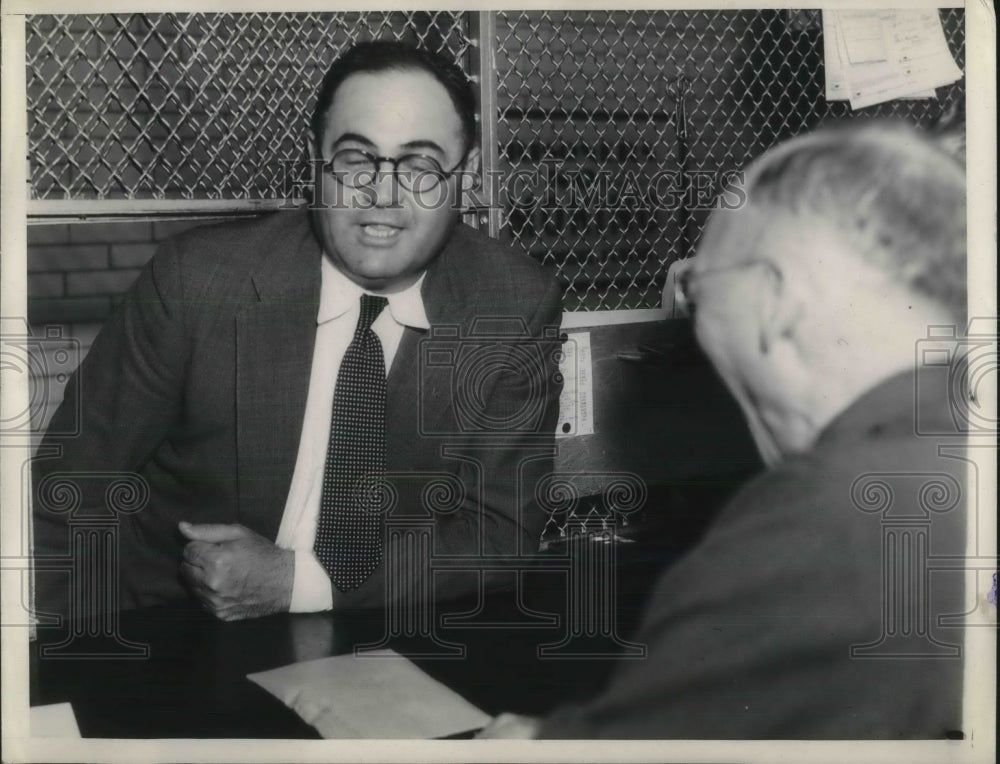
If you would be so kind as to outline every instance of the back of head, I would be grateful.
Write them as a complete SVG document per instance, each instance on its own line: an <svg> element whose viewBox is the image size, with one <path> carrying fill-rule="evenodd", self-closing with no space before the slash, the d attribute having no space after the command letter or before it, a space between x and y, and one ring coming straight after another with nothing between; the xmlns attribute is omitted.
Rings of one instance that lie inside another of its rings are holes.
<svg viewBox="0 0 1000 764"><path fill-rule="evenodd" d="M435 52L396 41L379 40L359 43L349 49L335 60L326 73L320 87L311 122L313 136L319 142L323 133L327 113L341 84L353 74L398 71L421 71L430 75L445 88L455 108L461 122L465 148L469 149L475 142L476 128L476 103L475 94L469 79L455 63Z"/></svg>
<svg viewBox="0 0 1000 764"><path fill-rule="evenodd" d="M745 175L745 206L738 211L716 210L702 240L698 259L708 258L691 266L695 329L700 342L743 407L766 461L808 449L828 423L867 390L913 367L914 342L926 337L929 325L966 322L966 217L964 169L931 138L911 127L895 123L856 123L803 135L778 146L750 165Z"/></svg>
<svg viewBox="0 0 1000 764"><path fill-rule="evenodd" d="M748 169L747 196L749 205L768 215L790 219L797 228L836 237L843 247L891 278L895 284L946 309L957 323L964 323L966 308L966 192L964 168L932 138L903 123L877 122L826 129L788 142L763 156Z"/></svg>

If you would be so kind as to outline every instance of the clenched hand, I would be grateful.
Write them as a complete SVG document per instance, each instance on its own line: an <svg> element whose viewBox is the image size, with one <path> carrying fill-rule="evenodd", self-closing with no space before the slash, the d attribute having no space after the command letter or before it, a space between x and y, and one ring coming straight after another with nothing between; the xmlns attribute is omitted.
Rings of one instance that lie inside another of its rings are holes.
<svg viewBox="0 0 1000 764"><path fill-rule="evenodd" d="M181 522L178 528L189 541L184 550L180 570L181 576L198 599L221 620L232 621L289 611L294 575L294 552L277 546L253 531L239 524L196 524Z"/></svg>

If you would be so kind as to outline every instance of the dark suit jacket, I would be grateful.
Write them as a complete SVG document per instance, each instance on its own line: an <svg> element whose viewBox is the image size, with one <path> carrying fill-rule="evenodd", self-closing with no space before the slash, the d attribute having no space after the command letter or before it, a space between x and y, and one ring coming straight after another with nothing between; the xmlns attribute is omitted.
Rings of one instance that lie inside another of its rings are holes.
<svg viewBox="0 0 1000 764"><path fill-rule="evenodd" d="M636 640L648 645L646 660L623 661L606 690L591 702L561 708L542 723L541 738L843 739L940 738L962 726L963 570L928 570L928 558L965 554L965 462L938 453L942 442L963 443L962 439L917 436L914 413L922 412L925 432L952 430L945 379L927 380L905 373L873 389L829 425L811 452L792 458L746 485L723 509L702 541L659 580Z"/></svg>
<svg viewBox="0 0 1000 764"><path fill-rule="evenodd" d="M276 538L297 454L310 376L319 297L321 250L304 209L195 229L163 245L96 340L49 427L49 433L74 431L73 417L80 416L76 437L44 439L35 462L34 540L36 555L66 555L68 522L106 513L112 472L135 472L149 488L148 506L136 513L120 515L120 608L146 606L186 596L177 574L183 541L177 521L241 523L268 538ZM555 353L560 312L560 285L534 262L461 224L427 272L422 291L431 332L406 329L387 379L387 467L399 495L391 518L407 514L433 519L435 555L510 554L535 551L545 518L532 500L536 478L552 470L559 387ZM63 610L66 578L39 572L36 596L40 607ZM383 578L378 574L339 602L346 606L382 605ZM79 489L72 511L51 512L60 473ZM477 585L459 574L436 582L448 594Z"/></svg>

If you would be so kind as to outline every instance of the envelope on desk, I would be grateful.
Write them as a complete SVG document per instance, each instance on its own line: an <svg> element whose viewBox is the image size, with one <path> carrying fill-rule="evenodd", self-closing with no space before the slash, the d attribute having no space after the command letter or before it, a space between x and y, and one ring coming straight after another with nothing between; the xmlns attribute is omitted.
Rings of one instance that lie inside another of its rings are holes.
<svg viewBox="0 0 1000 764"><path fill-rule="evenodd" d="M293 664L272 670L248 675L249 679L259 685L279 699L328 739L346 738L421 739L444 737L483 727L492 718L439 682L431 678L407 659L390 650L381 650L359 657L349 654Z"/></svg>

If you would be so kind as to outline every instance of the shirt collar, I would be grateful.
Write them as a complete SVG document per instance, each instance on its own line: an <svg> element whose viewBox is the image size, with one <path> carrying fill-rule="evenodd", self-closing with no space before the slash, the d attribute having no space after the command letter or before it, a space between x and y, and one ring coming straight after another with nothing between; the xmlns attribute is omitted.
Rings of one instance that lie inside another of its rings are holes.
<svg viewBox="0 0 1000 764"><path fill-rule="evenodd" d="M322 324L341 316L353 307L367 291L348 278L335 267L328 257L324 256L321 261L321 289L317 323ZM389 311L395 321L401 325L423 330L431 328L425 310L421 289L425 274L404 290L387 295Z"/></svg>

